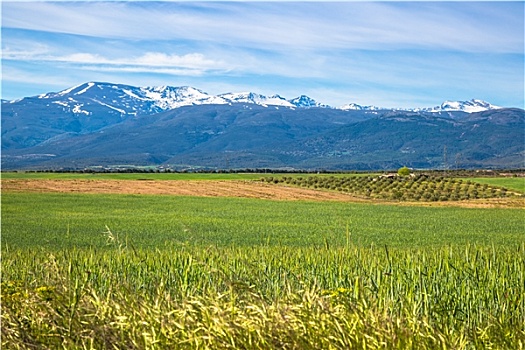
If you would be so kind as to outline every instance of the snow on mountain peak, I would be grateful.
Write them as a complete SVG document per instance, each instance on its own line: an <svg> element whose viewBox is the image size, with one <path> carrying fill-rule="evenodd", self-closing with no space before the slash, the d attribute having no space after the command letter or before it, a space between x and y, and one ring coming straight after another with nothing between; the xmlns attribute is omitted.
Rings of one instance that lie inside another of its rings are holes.
<svg viewBox="0 0 525 350"><path fill-rule="evenodd" d="M493 105L488 102L482 100L476 99L472 99L468 101L445 101L439 106L431 108L423 109L430 112L455 111L462 111L468 113L480 112L495 109L499 109L503 107Z"/></svg>
<svg viewBox="0 0 525 350"><path fill-rule="evenodd" d="M82 90L74 92L74 95L80 95L88 91L89 89L95 85L95 83L91 82L88 83L82 86L83 87Z"/></svg>
<svg viewBox="0 0 525 350"><path fill-rule="evenodd" d="M49 93L38 95L38 98L43 99L54 98L63 96L71 94L78 95L80 95L84 93L93 86L96 84L93 82L89 82L87 83L83 83L58 92L56 93Z"/></svg>
<svg viewBox="0 0 525 350"><path fill-rule="evenodd" d="M74 109L74 105L68 106L78 99L85 102L84 109L91 104L98 104L114 110L123 111L128 114L155 112L187 106L209 104L230 104L239 103L256 104L264 107L273 106L278 106L290 108L310 108L314 107L333 108L304 95L288 100L278 94L267 96L252 92L228 93L217 95L212 95L191 86L156 86L138 87L119 84L95 82L87 82L61 91L38 95L38 99L50 99L55 101L62 101L60 105L67 104L69 109ZM429 108L401 109L396 110L430 112L461 112L472 113L501 108L479 99L472 99L468 101L444 101L441 105ZM349 111L370 111L385 110L388 108L380 108L373 106L365 106L353 103L334 108Z"/></svg>
<svg viewBox="0 0 525 350"><path fill-rule="evenodd" d="M222 98L230 103L250 103L259 105L266 106L270 105L275 106L294 107L294 105L289 102L284 98L278 95L269 96L269 97L259 94L251 92L243 92L239 93L226 93L217 96Z"/></svg>
<svg viewBox="0 0 525 350"><path fill-rule="evenodd" d="M382 109L374 106L362 106L358 104L354 103L349 103L351 104L346 104L337 108L338 109L350 111L348 110L360 110L358 111L365 110L369 111L372 110L377 110Z"/></svg>
<svg viewBox="0 0 525 350"><path fill-rule="evenodd" d="M257 100L259 99L259 95L249 92L232 93L230 92L231 93L226 93L218 95L220 97L230 102L237 103L253 103Z"/></svg>
<svg viewBox="0 0 525 350"><path fill-rule="evenodd" d="M329 108L329 106L318 102L310 97L305 95L300 96L293 99L289 100L290 103L297 107L302 108L309 108L316 107Z"/></svg>
<svg viewBox="0 0 525 350"><path fill-rule="evenodd" d="M162 109L171 109L185 106L201 104L223 104L227 103L224 99L209 95L201 90L188 86L177 87L165 86L158 87L145 87L140 89L144 96L154 101L155 105Z"/></svg>

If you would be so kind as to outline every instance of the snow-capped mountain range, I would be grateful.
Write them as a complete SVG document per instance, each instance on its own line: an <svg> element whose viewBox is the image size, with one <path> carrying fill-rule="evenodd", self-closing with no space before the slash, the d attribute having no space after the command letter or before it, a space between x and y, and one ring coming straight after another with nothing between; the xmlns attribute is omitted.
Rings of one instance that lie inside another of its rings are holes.
<svg viewBox="0 0 525 350"><path fill-rule="evenodd" d="M265 107L272 106L277 108L282 107L294 109L299 108L327 108L343 110L375 111L380 110L400 110L418 112L463 112L470 113L502 108L484 101L475 99L468 101L445 101L439 106L428 108L400 109L384 108L372 106L362 106L353 102L339 107L333 107L319 102L305 95L291 99L287 99L279 95L265 96L254 92L227 93L216 95L211 95L196 88L187 86L177 87L168 86L142 87L110 83L88 82L54 93L48 93L32 97L44 101L61 106L64 111L88 115L101 108L108 109L123 115L141 115L169 110L185 106L213 104L234 104L238 103L259 105ZM16 103L24 100L3 101L3 103Z"/></svg>
<svg viewBox="0 0 525 350"><path fill-rule="evenodd" d="M444 145L461 167L523 168L525 111L518 108L501 108L480 100L458 102L447 101L436 107L410 110L380 108L353 103L333 108L304 95L291 99L276 95L266 96L252 92L212 95L192 87L139 87L108 83L89 82L64 90L11 101L2 101L2 169L47 169L95 166L113 166L118 164L172 166L182 169L197 167L222 168L272 168L291 167L299 169L396 169L405 164L418 168L439 168L444 165L440 150Z"/></svg>

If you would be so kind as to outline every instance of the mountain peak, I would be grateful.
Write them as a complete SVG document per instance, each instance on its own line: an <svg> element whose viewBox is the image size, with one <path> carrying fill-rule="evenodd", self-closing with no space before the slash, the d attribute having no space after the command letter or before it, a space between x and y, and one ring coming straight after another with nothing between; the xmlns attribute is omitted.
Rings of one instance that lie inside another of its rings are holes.
<svg viewBox="0 0 525 350"><path fill-rule="evenodd" d="M342 106L338 107L338 109L350 111L348 110L356 110L363 111L361 110L368 111L378 110L383 109L371 105L369 106L364 106L354 103L349 103L351 104L346 104Z"/></svg>
<svg viewBox="0 0 525 350"><path fill-rule="evenodd" d="M222 98L230 103L244 103L257 104L266 107L270 105L274 106L293 107L295 106L281 96L276 94L271 96L267 96L256 93L250 92L243 92L239 93L226 93L217 96Z"/></svg>
<svg viewBox="0 0 525 350"><path fill-rule="evenodd" d="M49 98L53 98L68 95L80 95L84 93L96 84L95 82L89 82L81 84L80 84L61 91L54 93L53 92L39 95L40 96L37 97L46 99Z"/></svg>
<svg viewBox="0 0 525 350"><path fill-rule="evenodd" d="M176 108L184 106L207 104L223 104L227 103L225 100L219 97L210 95L196 88L189 86L174 87L170 86L158 86L154 87L150 87L138 88L144 96L154 102L155 105L163 110Z"/></svg>
<svg viewBox="0 0 525 350"><path fill-rule="evenodd" d="M329 106L324 104L322 104L313 99L308 96L304 95L300 95L302 96L297 97L288 101L296 107L303 108L307 108L318 107L329 108Z"/></svg>
<svg viewBox="0 0 525 350"><path fill-rule="evenodd" d="M489 110L498 109L503 108L498 106L493 105L483 100L477 99L473 99L466 101L451 101L449 100L445 101L439 106L434 107L426 110L432 112L436 112L447 111L445 112L454 111L460 111L470 113L479 112Z"/></svg>
<svg viewBox="0 0 525 350"><path fill-rule="evenodd" d="M80 99L85 99L87 104L97 103L109 108L115 109L136 115L138 110L159 111L193 105L212 104L228 104L239 103L256 104L264 107L273 106L280 106L288 108L310 108L314 107L333 108L325 104L320 103L305 94L289 100L277 94L267 96L253 92L227 93L216 95L211 95L192 86L182 86L176 87L167 85L138 87L128 85L91 81L57 92L52 92L36 96L41 99L52 99L54 103L64 106L69 105L71 101L80 103ZM428 108L394 109L399 111L430 112L460 112L471 113L502 108L480 99L473 99L466 101L454 101L448 100L437 106ZM366 106L355 103L350 103L333 109L352 111L362 111L395 110L390 108L379 108L372 105ZM140 107L134 106L139 103Z"/></svg>

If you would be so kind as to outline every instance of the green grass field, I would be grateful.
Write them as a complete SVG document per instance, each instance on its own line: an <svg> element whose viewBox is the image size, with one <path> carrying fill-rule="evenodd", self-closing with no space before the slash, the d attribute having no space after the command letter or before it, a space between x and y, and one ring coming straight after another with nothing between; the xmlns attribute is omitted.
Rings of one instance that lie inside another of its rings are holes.
<svg viewBox="0 0 525 350"><path fill-rule="evenodd" d="M490 208L425 207L331 202L293 202L247 199L103 194L8 193L2 193L2 348L171 349L436 349L519 349L525 347L525 224L523 208ZM113 178L124 179L127 173Z"/></svg>
<svg viewBox="0 0 525 350"><path fill-rule="evenodd" d="M328 245L341 248L349 242L360 247L379 246L417 248L417 247L472 244L485 245L510 245L523 243L523 210L518 208L492 209L472 209L449 207L415 207L350 203L293 202L247 199L136 195L6 193L2 197L2 244L18 248L30 248L43 247L51 249L60 249L70 247L104 247L106 226L119 237L139 247L155 249L163 247L175 247L184 244L203 246L248 246L261 245L307 247Z"/></svg>
<svg viewBox="0 0 525 350"><path fill-rule="evenodd" d="M311 174L267 173L66 173L44 172L2 172L1 177L6 180L13 179L50 179L65 180L86 179L91 180L95 179L104 180L141 180L145 179L150 180L258 180L264 177L270 176L279 178L283 176L299 177L314 176ZM336 177L346 177L350 176L355 177L367 176L372 174L366 173L359 173L355 174L319 174L316 176L325 177L333 176Z"/></svg>
<svg viewBox="0 0 525 350"><path fill-rule="evenodd" d="M496 186L500 187L504 187L510 190L519 191L517 192L525 193L525 177L497 177L495 178L487 177L485 178L464 178L464 180L469 180L474 182Z"/></svg>

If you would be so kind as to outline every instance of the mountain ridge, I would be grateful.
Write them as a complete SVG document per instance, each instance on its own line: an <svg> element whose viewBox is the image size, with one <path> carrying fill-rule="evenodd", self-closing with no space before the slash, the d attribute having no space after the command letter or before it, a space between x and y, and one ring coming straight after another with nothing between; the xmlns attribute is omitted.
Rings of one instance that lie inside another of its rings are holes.
<svg viewBox="0 0 525 350"><path fill-rule="evenodd" d="M2 103L15 103L28 98L51 99L56 100L66 96L68 101L59 101L64 106L75 110L79 113L89 112L81 108L80 101L76 101L74 97L84 97L91 98L91 101L116 110L124 114L153 113L190 105L243 103L256 104L263 106L277 106L291 108L327 108L345 110L392 110L438 112L463 112L470 113L503 108L479 99L473 99L466 101L445 101L439 106L420 108L390 108L371 106L364 106L353 102L337 107L333 107L317 101L309 96L303 95L291 99L287 99L277 94L266 96L255 92L227 93L216 95L211 95L197 88L189 86L154 86L138 87L129 85L101 82L88 82L56 92L52 92L10 101L2 101ZM128 109L115 106L107 102L103 91L109 91L114 96L128 101L135 100L134 104L140 106ZM78 102L79 103L71 107L71 103Z"/></svg>
<svg viewBox="0 0 525 350"><path fill-rule="evenodd" d="M229 93L213 96L190 86L178 87L163 86L139 88L127 85L101 84L90 82L60 91L2 103L2 169L57 169L121 164L162 166L180 169L200 167L215 169L222 168L278 168L356 170L394 169L405 165L418 168L446 168L452 166L470 168L525 168L525 110L515 108L497 108L487 102L476 100L462 104L445 101L442 105L425 110L382 109L371 106L348 105L346 110L328 107L305 95L290 100L278 95L266 96L254 93ZM443 156L448 152L448 161ZM486 110L476 111L478 107Z"/></svg>

